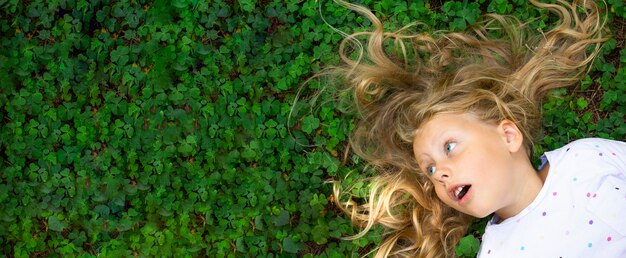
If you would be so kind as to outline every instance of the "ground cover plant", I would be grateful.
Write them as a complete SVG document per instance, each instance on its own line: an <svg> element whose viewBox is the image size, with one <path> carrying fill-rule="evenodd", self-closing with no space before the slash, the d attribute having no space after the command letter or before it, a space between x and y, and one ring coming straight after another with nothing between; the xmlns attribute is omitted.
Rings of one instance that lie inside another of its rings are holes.
<svg viewBox="0 0 626 258"><path fill-rule="evenodd" d="M343 37L329 26L348 32L369 29L367 20L331 1L227 0L206 1L80 0L0 0L0 255L10 257L78 256L83 257L172 256L249 257L359 257L366 254L380 241L380 229L359 240L346 241L339 238L356 233L349 220L332 203L332 186L324 181L342 178L346 184L366 176L362 162L345 148L352 127L351 116L342 114L317 80L303 83L324 66L337 63L336 46ZM537 152L552 149L574 139L591 136L625 140L626 89L625 8L622 0L606 0L612 37L579 89L556 91L544 105L546 130ZM424 22L426 32L438 29L461 30L473 24L482 12L512 14L531 23L540 30L555 19L520 0L436 1L366 1L362 2L392 27L415 21ZM474 257L479 243L480 220L457 248L458 256ZM365 185L357 183L352 191L362 196L368 193Z"/></svg>

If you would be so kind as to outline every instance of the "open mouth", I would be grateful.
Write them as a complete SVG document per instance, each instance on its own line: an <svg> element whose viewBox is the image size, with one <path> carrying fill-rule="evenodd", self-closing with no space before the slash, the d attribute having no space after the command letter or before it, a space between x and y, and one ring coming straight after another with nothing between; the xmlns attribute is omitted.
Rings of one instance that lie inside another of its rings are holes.
<svg viewBox="0 0 626 258"><path fill-rule="evenodd" d="M455 189L454 190L454 196L455 196L457 200L461 200L467 193L471 187L471 185L461 185L463 186L459 186Z"/></svg>

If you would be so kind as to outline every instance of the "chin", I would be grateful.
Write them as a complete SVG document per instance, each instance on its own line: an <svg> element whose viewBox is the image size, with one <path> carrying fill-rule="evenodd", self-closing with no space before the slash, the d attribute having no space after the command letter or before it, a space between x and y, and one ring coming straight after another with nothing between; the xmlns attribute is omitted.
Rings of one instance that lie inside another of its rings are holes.
<svg viewBox="0 0 626 258"><path fill-rule="evenodd" d="M494 213L477 212L462 212L473 217L480 219L487 217L493 214Z"/></svg>
<svg viewBox="0 0 626 258"><path fill-rule="evenodd" d="M483 214L476 216L477 215L473 215L471 216L481 219L489 216L493 213L488 213L490 214Z"/></svg>

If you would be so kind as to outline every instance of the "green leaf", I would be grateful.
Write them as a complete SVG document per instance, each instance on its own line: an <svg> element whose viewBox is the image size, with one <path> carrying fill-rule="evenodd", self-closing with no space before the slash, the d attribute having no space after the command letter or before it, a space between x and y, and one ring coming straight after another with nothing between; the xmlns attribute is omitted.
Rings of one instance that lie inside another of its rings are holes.
<svg viewBox="0 0 626 258"><path fill-rule="evenodd" d="M282 210L281 210L279 215L274 217L273 221L276 226L283 226L288 224L290 220L290 216L288 211Z"/></svg>
<svg viewBox="0 0 626 258"><path fill-rule="evenodd" d="M56 215L55 215L48 217L48 228L51 230L59 232L62 231L68 226L66 222L59 220Z"/></svg>
<svg viewBox="0 0 626 258"><path fill-rule="evenodd" d="M250 12L253 11L255 6L256 2L255 0L240 0L238 1L240 5L242 10L246 12Z"/></svg>
<svg viewBox="0 0 626 258"><path fill-rule="evenodd" d="M248 253L248 249L247 248L243 238L237 238L236 241L236 250L239 252L244 253Z"/></svg>
<svg viewBox="0 0 626 258"><path fill-rule="evenodd" d="M176 0L172 1L172 6L176 7L177 8L182 9L187 7L187 3L185 1L181 0Z"/></svg>
<svg viewBox="0 0 626 258"><path fill-rule="evenodd" d="M579 99L578 97L577 103L576 101L578 109L582 109L581 110L587 107L588 105L588 103L584 97L580 97Z"/></svg>
<svg viewBox="0 0 626 258"><path fill-rule="evenodd" d="M283 247L286 252L295 254L296 253L303 247L303 244L296 242L290 237L287 237L283 239Z"/></svg>
<svg viewBox="0 0 626 258"><path fill-rule="evenodd" d="M318 128L320 124L320 120L316 117L309 115L302 120L302 131L303 131L308 134L311 134L314 130Z"/></svg>
<svg viewBox="0 0 626 258"><path fill-rule="evenodd" d="M120 65L122 65L126 64L129 59L128 55L129 53L129 48L125 46L121 46L111 52L111 61L116 62Z"/></svg>
<svg viewBox="0 0 626 258"><path fill-rule="evenodd" d="M16 97L13 101L13 105L20 106L22 106L26 104L26 100L20 96Z"/></svg>
<svg viewBox="0 0 626 258"><path fill-rule="evenodd" d="M476 256L480 246L480 241L473 236L472 235L468 235L468 236L463 237L460 241L456 249L456 252L457 256L462 257L474 257Z"/></svg>
<svg viewBox="0 0 626 258"><path fill-rule="evenodd" d="M283 79L279 81L278 82L276 87L278 87L276 88L283 91L288 89L288 86L286 80Z"/></svg>
<svg viewBox="0 0 626 258"><path fill-rule="evenodd" d="M243 152L241 154L242 157L247 159L251 159L255 157L256 156L256 152L251 148L245 148Z"/></svg>
<svg viewBox="0 0 626 258"><path fill-rule="evenodd" d="M110 212L110 208L108 206L104 205L98 205L94 208L94 212L98 213L100 216L105 217L105 218L109 216Z"/></svg>
<svg viewBox="0 0 626 258"><path fill-rule="evenodd" d="M329 235L330 235L328 226L325 224L317 224L313 229L312 236L313 234L313 240L318 244L323 244L327 243ZM321 222L324 223L326 222Z"/></svg>

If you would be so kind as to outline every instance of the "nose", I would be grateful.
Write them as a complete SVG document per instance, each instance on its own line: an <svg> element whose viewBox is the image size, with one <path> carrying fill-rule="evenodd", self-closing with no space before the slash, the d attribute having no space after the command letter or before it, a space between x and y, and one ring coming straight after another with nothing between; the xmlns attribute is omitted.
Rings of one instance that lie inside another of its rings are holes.
<svg viewBox="0 0 626 258"><path fill-rule="evenodd" d="M451 174L449 168L445 167L447 166L440 166L442 165L438 166L438 167L434 177L439 181L442 182L447 182L450 178Z"/></svg>
<svg viewBox="0 0 626 258"><path fill-rule="evenodd" d="M437 180L442 181L440 182L445 182L449 180L449 175L445 173L438 173L440 174L436 176Z"/></svg>

